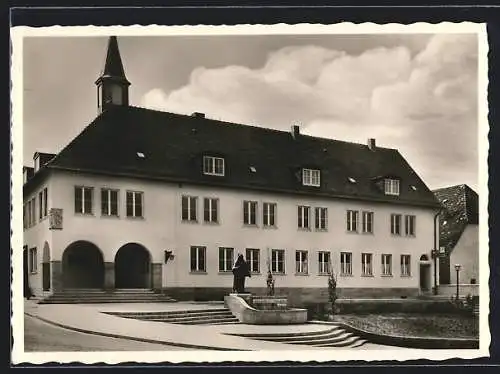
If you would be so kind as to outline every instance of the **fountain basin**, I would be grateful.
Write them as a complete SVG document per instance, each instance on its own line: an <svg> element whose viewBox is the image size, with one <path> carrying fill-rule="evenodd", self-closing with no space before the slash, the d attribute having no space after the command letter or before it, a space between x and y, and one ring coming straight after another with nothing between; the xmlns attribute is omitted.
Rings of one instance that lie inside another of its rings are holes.
<svg viewBox="0 0 500 374"><path fill-rule="evenodd" d="M287 299L283 297L271 296L253 296L249 294L230 294L224 298L225 305L229 308L233 315L242 323L249 324L264 325L302 324L307 322L307 309L291 308L288 307Z"/></svg>

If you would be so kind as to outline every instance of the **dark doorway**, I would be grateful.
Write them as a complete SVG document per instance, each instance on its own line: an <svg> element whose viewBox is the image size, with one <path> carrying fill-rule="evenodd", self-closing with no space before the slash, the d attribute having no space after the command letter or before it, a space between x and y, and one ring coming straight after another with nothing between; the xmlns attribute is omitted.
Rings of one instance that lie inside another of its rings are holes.
<svg viewBox="0 0 500 374"><path fill-rule="evenodd" d="M115 257L115 288L151 288L151 264L149 252L141 245L133 243L129 243L119 249Z"/></svg>
<svg viewBox="0 0 500 374"><path fill-rule="evenodd" d="M23 279L24 297L29 299L32 295L30 286L29 281L28 257L28 251L27 246L23 246Z"/></svg>
<svg viewBox="0 0 500 374"><path fill-rule="evenodd" d="M104 280L104 265L102 253L97 246L89 242L83 241L79 241L73 243L67 247L63 254L62 264L63 282L64 288L103 288Z"/></svg>
<svg viewBox="0 0 500 374"><path fill-rule="evenodd" d="M49 291L50 289L50 248L47 242L46 241L43 248L42 263L42 283L43 291Z"/></svg>
<svg viewBox="0 0 500 374"><path fill-rule="evenodd" d="M421 262L420 267L420 289L425 292L430 291L431 287L430 276L430 268L431 270L430 264L422 264Z"/></svg>

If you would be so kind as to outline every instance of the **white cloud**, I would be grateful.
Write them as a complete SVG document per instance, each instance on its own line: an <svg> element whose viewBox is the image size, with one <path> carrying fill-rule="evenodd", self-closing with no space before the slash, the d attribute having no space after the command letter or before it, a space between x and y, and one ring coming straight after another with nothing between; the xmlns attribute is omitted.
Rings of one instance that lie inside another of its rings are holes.
<svg viewBox="0 0 500 374"><path fill-rule="evenodd" d="M382 145L400 149L429 185L442 184L439 174L435 172L436 165L442 165L450 183L477 182L458 180L463 175L477 175L477 150L475 137L477 133L477 41L475 35L456 35L444 34L433 36L423 50L414 57L406 46L370 49L357 56L316 46L289 46L271 53L262 69L252 69L242 66L230 66L214 69L198 68L192 71L188 85L167 94L159 87L152 90L143 97L141 105L182 113L205 112L208 117L285 129L299 121L307 134L364 142L367 137L374 137Z"/></svg>

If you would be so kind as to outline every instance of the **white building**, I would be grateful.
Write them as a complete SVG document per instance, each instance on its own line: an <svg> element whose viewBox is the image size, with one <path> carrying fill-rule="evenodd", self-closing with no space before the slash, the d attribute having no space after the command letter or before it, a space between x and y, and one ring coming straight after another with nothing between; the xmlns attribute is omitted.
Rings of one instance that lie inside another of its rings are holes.
<svg viewBox="0 0 500 374"><path fill-rule="evenodd" d="M440 217L440 246L447 255L440 259L440 294L455 294L457 280L456 275L455 265L460 265L459 272L459 283L463 293L478 295L479 279L479 195L467 185L463 184L439 189L434 191L436 196L444 208Z"/></svg>
<svg viewBox="0 0 500 374"><path fill-rule="evenodd" d="M115 37L110 37L104 74L96 81L100 115L57 155L35 154L33 169L25 167L24 202L25 221L24 242L29 283L35 294L50 294L66 288L151 288L164 291L177 299L219 299L232 289L231 267L237 253L244 253L253 271L246 288L252 292L265 292L268 267L275 274L277 293L287 293L292 301L319 300L326 295L328 265L330 261L338 279L338 286L342 296L408 296L429 292L438 280L430 254L436 246L436 219L440 203L397 150L378 147L372 138L365 145L303 135L297 126L286 132L213 120L198 112L188 116L133 107L128 104L129 83L125 76Z"/></svg>

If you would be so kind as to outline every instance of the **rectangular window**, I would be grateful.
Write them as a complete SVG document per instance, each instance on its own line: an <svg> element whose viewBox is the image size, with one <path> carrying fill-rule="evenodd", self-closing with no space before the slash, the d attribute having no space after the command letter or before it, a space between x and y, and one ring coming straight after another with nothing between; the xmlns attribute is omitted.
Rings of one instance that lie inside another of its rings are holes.
<svg viewBox="0 0 500 374"><path fill-rule="evenodd" d="M320 185L320 170L308 169L303 169L302 175L303 177L303 185L306 186L310 186L319 187Z"/></svg>
<svg viewBox="0 0 500 374"><path fill-rule="evenodd" d="M36 197L33 197L31 200L31 224L29 225L34 226L36 223Z"/></svg>
<svg viewBox="0 0 500 374"><path fill-rule="evenodd" d="M327 230L327 208L320 207L316 207L315 210L315 229L320 230Z"/></svg>
<svg viewBox="0 0 500 374"><path fill-rule="evenodd" d="M411 258L410 255L401 255L401 276L411 276L410 259Z"/></svg>
<svg viewBox="0 0 500 374"><path fill-rule="evenodd" d="M263 203L263 225L266 226L275 227L276 225L276 213L277 207L275 203Z"/></svg>
<svg viewBox="0 0 500 374"><path fill-rule="evenodd" d="M86 214L93 214L92 208L93 206L93 188L91 187L75 186L75 213Z"/></svg>
<svg viewBox="0 0 500 374"><path fill-rule="evenodd" d="M386 180L385 178L384 186L385 194L390 195L399 195L400 191L400 181L396 179L391 179L387 178Z"/></svg>
<svg viewBox="0 0 500 374"><path fill-rule="evenodd" d="M415 231L416 225L416 216L412 215L406 215L405 218L405 235L408 236L413 236L417 235L415 234L416 230Z"/></svg>
<svg viewBox="0 0 500 374"><path fill-rule="evenodd" d="M256 201L244 201L243 204L243 221L245 225L256 225L256 221L257 203Z"/></svg>
<svg viewBox="0 0 500 374"><path fill-rule="evenodd" d="M309 223L310 207L308 206L298 206L298 228L309 229Z"/></svg>
<svg viewBox="0 0 500 374"><path fill-rule="evenodd" d="M104 216L118 216L118 190L108 189L101 189L101 214Z"/></svg>
<svg viewBox="0 0 500 374"><path fill-rule="evenodd" d="M25 230L28 226L27 215L27 204L25 204L27 203L23 204L23 227Z"/></svg>
<svg viewBox="0 0 500 374"><path fill-rule="evenodd" d="M36 273L37 271L37 265L38 261L37 258L37 248L30 248L29 253L29 271L32 273Z"/></svg>
<svg viewBox="0 0 500 374"><path fill-rule="evenodd" d="M374 213L372 212L364 211L362 214L362 232L365 233L373 233L373 225Z"/></svg>
<svg viewBox="0 0 500 374"><path fill-rule="evenodd" d="M204 221L206 222L217 223L218 221L218 199L214 198L204 198Z"/></svg>
<svg viewBox="0 0 500 374"><path fill-rule="evenodd" d="M260 273L260 249L248 248L246 250L246 260L249 265L250 269L250 272L255 273Z"/></svg>
<svg viewBox="0 0 500 374"><path fill-rule="evenodd" d="M308 253L307 251L299 250L300 251L296 251L296 274L308 274Z"/></svg>
<svg viewBox="0 0 500 374"><path fill-rule="evenodd" d="M44 188L43 193L43 217L46 217L48 214L48 202L47 200L48 196L48 192L47 188Z"/></svg>
<svg viewBox="0 0 500 374"><path fill-rule="evenodd" d="M277 273L284 274L285 272L285 261L284 254L285 256L285 251L280 249L273 249L272 252L272 260L271 269L272 273Z"/></svg>
<svg viewBox="0 0 500 374"><path fill-rule="evenodd" d="M143 192L131 191L126 191L126 205L127 217L131 217L142 218L143 216Z"/></svg>
<svg viewBox="0 0 500 374"><path fill-rule="evenodd" d="M358 211L348 210L347 213L347 231L352 232L357 232L358 230L358 216L359 212Z"/></svg>
<svg viewBox="0 0 500 374"><path fill-rule="evenodd" d="M27 228L31 227L31 200L29 200L26 204L26 221L27 219L26 226Z"/></svg>
<svg viewBox="0 0 500 374"><path fill-rule="evenodd" d="M219 272L230 272L232 269L233 264L234 260L234 249L232 248L224 247L220 247L219 250Z"/></svg>
<svg viewBox="0 0 500 374"><path fill-rule="evenodd" d="M39 209L39 220L42 220L43 216L43 193L41 190L38 195Z"/></svg>
<svg viewBox="0 0 500 374"><path fill-rule="evenodd" d="M392 255L390 254L382 254L381 259L382 271L382 275L387 276L391 276L392 274Z"/></svg>
<svg viewBox="0 0 500 374"><path fill-rule="evenodd" d="M202 246L192 246L190 250L190 268L191 272L206 272L206 247Z"/></svg>
<svg viewBox="0 0 500 374"><path fill-rule="evenodd" d="M362 253L362 275L365 276L372 276L373 274L372 254L366 253Z"/></svg>
<svg viewBox="0 0 500 374"><path fill-rule="evenodd" d="M402 216L399 214L391 214L391 234L396 235L401 235L401 224Z"/></svg>
<svg viewBox="0 0 500 374"><path fill-rule="evenodd" d="M352 253L346 252L341 252L341 275L352 275Z"/></svg>
<svg viewBox="0 0 500 374"><path fill-rule="evenodd" d="M203 173L207 175L224 176L224 159L219 157L204 156L203 159Z"/></svg>
<svg viewBox="0 0 500 374"><path fill-rule="evenodd" d="M324 251L319 251L318 254L319 274L329 274L330 272L330 252Z"/></svg>
<svg viewBox="0 0 500 374"><path fill-rule="evenodd" d="M187 196L182 196L182 208L181 206L182 214L182 220L185 221L197 221L197 197Z"/></svg>

